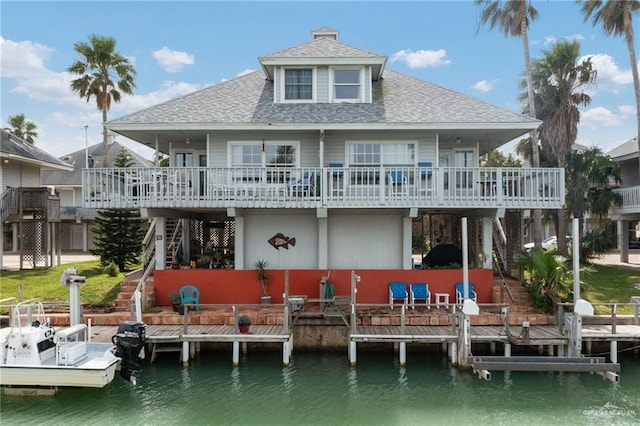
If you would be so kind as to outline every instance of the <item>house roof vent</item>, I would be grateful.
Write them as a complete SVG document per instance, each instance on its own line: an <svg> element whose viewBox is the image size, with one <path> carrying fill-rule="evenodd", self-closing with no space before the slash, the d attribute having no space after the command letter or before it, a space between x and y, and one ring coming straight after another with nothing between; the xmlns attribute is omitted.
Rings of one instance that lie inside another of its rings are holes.
<svg viewBox="0 0 640 426"><path fill-rule="evenodd" d="M338 39L338 31L335 30L327 27L322 27L322 28L312 31L312 40L315 40L323 38L327 38L332 39L337 41Z"/></svg>

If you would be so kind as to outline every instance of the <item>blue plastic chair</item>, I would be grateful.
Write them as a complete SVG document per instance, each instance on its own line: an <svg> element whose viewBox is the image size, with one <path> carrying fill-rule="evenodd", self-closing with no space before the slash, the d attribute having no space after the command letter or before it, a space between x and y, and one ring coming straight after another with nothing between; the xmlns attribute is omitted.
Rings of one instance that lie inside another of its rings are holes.
<svg viewBox="0 0 640 426"><path fill-rule="evenodd" d="M428 309L430 309L430 292L428 288L428 283L411 283L410 286L410 302L412 309L416 309L415 308L416 301L424 301Z"/></svg>
<svg viewBox="0 0 640 426"><path fill-rule="evenodd" d="M392 310L394 301L395 300L402 300L405 307L408 303L407 283L403 282L390 282L389 289L389 303Z"/></svg>
<svg viewBox="0 0 640 426"><path fill-rule="evenodd" d="M332 176L335 177L339 177L343 176L343 171L341 170L336 170L332 171ZM329 167L332 168L343 168L343 163L329 163Z"/></svg>
<svg viewBox="0 0 640 426"><path fill-rule="evenodd" d="M194 304L196 311L199 311L199 290L197 287L190 285L185 285L179 289L181 304L185 305L186 303L190 303Z"/></svg>
<svg viewBox="0 0 640 426"><path fill-rule="evenodd" d="M419 162L418 161L417 166L422 169L427 168L430 170L421 170L421 178L426 178L430 179L432 176L432 172L431 167L432 169L432 163L430 162Z"/></svg>
<svg viewBox="0 0 640 426"><path fill-rule="evenodd" d="M462 282L455 283L456 295L456 304L462 304L464 300L464 286ZM476 302L477 302L477 293L474 291L472 282L468 282L468 298Z"/></svg>
<svg viewBox="0 0 640 426"><path fill-rule="evenodd" d="M404 175L402 171L400 170L393 170L389 172L390 183L393 185L402 185L404 182Z"/></svg>

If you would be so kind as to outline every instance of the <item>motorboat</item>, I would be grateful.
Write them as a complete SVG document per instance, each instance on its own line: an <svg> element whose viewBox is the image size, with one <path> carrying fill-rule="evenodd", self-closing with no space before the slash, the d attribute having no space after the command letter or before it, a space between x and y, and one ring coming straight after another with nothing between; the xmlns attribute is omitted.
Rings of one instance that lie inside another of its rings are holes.
<svg viewBox="0 0 640 426"><path fill-rule="evenodd" d="M140 370L139 354L144 345L145 324L128 321L122 323L110 343L91 342L90 330L86 324L75 324L63 329L56 330L45 316L43 304L35 299L19 303L13 307L10 327L0 329L0 385L6 389L11 387L26 388L88 387L101 388L113 381L117 369L119 369L122 377L134 383Z"/></svg>

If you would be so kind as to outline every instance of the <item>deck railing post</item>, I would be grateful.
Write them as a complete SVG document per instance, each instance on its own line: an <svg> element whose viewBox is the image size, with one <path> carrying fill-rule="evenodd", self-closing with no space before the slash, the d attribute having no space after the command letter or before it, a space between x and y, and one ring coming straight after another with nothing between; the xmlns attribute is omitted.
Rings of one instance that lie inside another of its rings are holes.
<svg viewBox="0 0 640 426"><path fill-rule="evenodd" d="M611 330L612 334L616 334L616 329L617 315L616 317L617 311L617 304L613 303L611 307Z"/></svg>

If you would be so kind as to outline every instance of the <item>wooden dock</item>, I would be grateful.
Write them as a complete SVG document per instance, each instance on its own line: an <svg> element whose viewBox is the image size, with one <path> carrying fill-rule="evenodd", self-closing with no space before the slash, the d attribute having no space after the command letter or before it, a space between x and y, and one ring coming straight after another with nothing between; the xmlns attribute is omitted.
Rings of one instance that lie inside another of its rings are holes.
<svg viewBox="0 0 640 426"><path fill-rule="evenodd" d="M180 352L183 364L188 365L188 360L199 348L200 343L216 342L231 343L233 352L233 365L239 365L239 345L242 344L245 352L247 343L283 343L283 364L288 365L293 345L291 332L287 333L283 325L252 325L250 333L238 333L236 327L232 325L189 325L186 334L184 326L178 325L146 325L146 341L151 353L150 362L154 362L158 353L165 352ZM98 342L110 342L112 336L117 333L117 326L94 326L91 330L92 340Z"/></svg>

